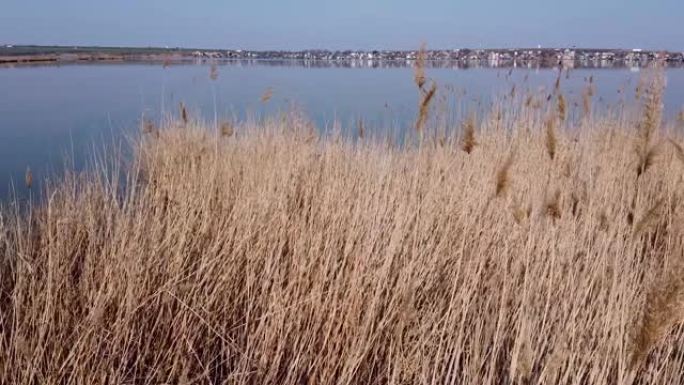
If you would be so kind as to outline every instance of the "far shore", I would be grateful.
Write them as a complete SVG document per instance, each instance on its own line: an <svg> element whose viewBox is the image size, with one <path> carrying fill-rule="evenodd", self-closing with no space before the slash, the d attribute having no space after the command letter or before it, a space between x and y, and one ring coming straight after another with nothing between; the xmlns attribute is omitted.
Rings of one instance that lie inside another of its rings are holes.
<svg viewBox="0 0 684 385"><path fill-rule="evenodd" d="M412 66L418 51L340 51L318 50L288 51L258 51L179 48L103 47L25 46L0 45L0 66L12 66L16 65L103 62L144 62L169 64L192 61L280 61L314 63L313 66L342 66L359 67ZM518 49L478 49L426 50L426 64L430 67L452 66L457 67L505 67L620 68L645 67L654 63L660 63L669 67L684 67L684 52L648 51L636 49L520 48Z"/></svg>

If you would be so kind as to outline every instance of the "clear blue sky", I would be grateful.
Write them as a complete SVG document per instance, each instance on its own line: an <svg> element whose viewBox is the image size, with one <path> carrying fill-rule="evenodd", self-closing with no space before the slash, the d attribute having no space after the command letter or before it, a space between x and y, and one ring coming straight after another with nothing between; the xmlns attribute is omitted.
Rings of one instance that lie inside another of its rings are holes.
<svg viewBox="0 0 684 385"><path fill-rule="evenodd" d="M147 46L167 46L264 49L344 48L377 49L390 48L403 49L414 48L424 41L432 48L546 46L616 47L684 50L684 0L450 0L251 0L229 1L207 0L0 0L0 43L31 44Z"/></svg>

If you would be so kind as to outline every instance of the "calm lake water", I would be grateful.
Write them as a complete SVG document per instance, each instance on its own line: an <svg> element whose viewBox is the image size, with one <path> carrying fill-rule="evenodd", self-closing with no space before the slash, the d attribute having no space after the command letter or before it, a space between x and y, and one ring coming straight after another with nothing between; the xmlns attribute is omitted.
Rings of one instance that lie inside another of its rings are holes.
<svg viewBox="0 0 684 385"><path fill-rule="evenodd" d="M322 128L330 127L335 120L351 128L361 116L367 127L390 127L400 130L412 126L416 111L417 94L413 80L413 71L410 67L352 68L333 66L306 66L283 63L220 63L217 79L211 80L209 63L164 66L157 64L101 64L0 68L0 202L10 197L12 181L22 196L25 170L30 167L37 181L45 175L57 173L63 168L65 156L73 157L76 167L83 167L95 147L100 148L125 134L136 134L142 116L157 119L167 114L176 113L179 102L184 102L193 114L208 120L250 116L262 116L289 109L294 103ZM520 92L552 88L558 73L556 69L430 68L426 73L453 96L450 104L455 113L476 108L485 109L492 98L508 93L514 83ZM631 98L642 74L632 69L576 69L562 76L563 91L571 103L581 102L581 94L588 78L593 76L596 92L594 99L597 108ZM667 69L668 86L665 94L666 116L672 119L684 104L684 69ZM259 100L267 89L272 89L273 97L266 105Z"/></svg>

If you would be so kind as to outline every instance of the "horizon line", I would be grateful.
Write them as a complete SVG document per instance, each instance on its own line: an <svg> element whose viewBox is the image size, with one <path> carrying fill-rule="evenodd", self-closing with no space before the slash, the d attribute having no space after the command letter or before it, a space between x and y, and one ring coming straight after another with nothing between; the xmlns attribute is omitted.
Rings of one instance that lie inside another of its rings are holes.
<svg viewBox="0 0 684 385"><path fill-rule="evenodd" d="M105 49L109 48L122 49L128 48L137 49L183 50L222 51L241 51L264 52L291 52L314 51L381 51L408 52L419 51L421 48L411 49L381 48L346 48L342 49L322 48L286 49L281 48L275 49L235 48L205 48L185 46L166 46L144 45L124 45L120 46L112 45L98 45L58 44L54 45L50 44L33 44L1 42L0 48L16 48L25 47L48 48L69 48L73 49L88 48L98 48ZM519 50L554 50L563 49L586 50L602 50L606 51L615 50L638 50L650 52L684 52L684 50L658 49L652 49L637 47L585 47L572 45L570 46L551 46L545 47L539 46L535 47L531 46L505 47L480 47L478 48L465 46L448 48L426 48L426 51L482 50L506 50L510 51Z"/></svg>

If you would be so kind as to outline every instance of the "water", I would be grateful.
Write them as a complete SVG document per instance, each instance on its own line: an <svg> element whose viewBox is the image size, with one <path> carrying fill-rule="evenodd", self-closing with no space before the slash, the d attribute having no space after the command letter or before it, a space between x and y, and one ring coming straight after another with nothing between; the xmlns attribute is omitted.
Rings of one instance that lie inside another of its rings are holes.
<svg viewBox="0 0 684 385"><path fill-rule="evenodd" d="M412 126L415 118L417 99L412 68L404 66L351 68L335 66L305 66L284 62L231 63L218 65L218 78L211 80L209 63L163 66L155 64L78 64L74 65L0 68L0 202L11 196L10 184L14 184L19 195L25 194L23 183L26 168L30 167L37 181L62 169L66 158L72 159L77 168L85 164L89 154L124 135L136 135L142 115L156 120L166 114L175 113L179 102L184 102L192 113L207 120L253 116L262 116L289 109L294 103L321 127L329 127L337 120L344 126L351 126L362 116L366 127L390 127L401 130ZM519 92L552 88L558 73L556 69L499 69L477 68L473 69L429 68L427 74L452 96L450 104L454 111L468 111L474 108L485 109L492 97L509 93L514 82ZM617 104L621 98L630 99L639 81L640 72L628 69L575 69L562 78L563 92L572 104L581 102L581 93L587 78L593 76L596 87L596 106ZM684 105L684 68L666 70L668 85L665 96L666 116L672 118ZM260 102L261 97L269 87L274 93L268 104Z"/></svg>

